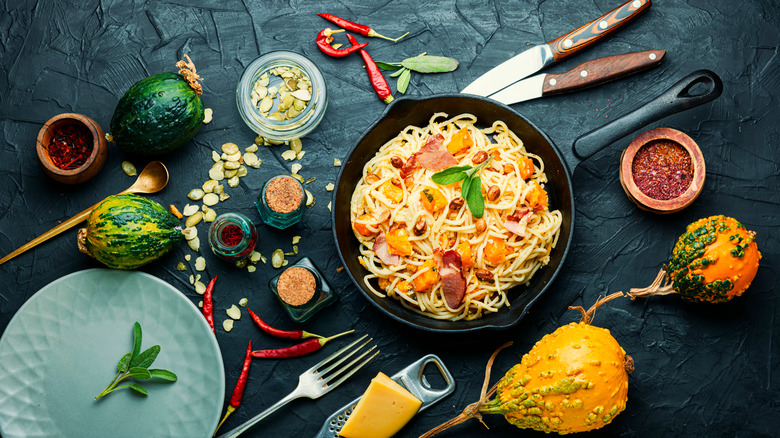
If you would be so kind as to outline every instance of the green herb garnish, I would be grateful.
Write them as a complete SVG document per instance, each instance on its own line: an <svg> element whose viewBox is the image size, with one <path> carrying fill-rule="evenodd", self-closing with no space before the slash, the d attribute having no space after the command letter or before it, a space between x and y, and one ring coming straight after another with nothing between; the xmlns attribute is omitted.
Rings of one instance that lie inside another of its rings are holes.
<svg viewBox="0 0 780 438"><path fill-rule="evenodd" d="M133 329L133 337L134 339L132 352L126 353L119 361L117 365L117 373L115 377L107 387L99 394L94 399L98 399L118 389L129 388L143 395L148 395L148 391L143 387L136 383L128 383L127 385L117 386L121 383L131 378L139 380L147 380L153 378L157 378L165 381L172 382L176 381L177 377L173 372L163 369L148 369L157 357L161 349L159 345L153 346L146 350L141 351L142 332L139 322L135 322Z"/></svg>
<svg viewBox="0 0 780 438"><path fill-rule="evenodd" d="M396 71L389 77L398 77L397 84L397 91L404 94L410 82L411 75L411 71L415 71L419 73L440 73L453 71L459 66L458 61L452 58L437 56L430 56L424 53L417 56L405 59L400 62L376 62L377 66L383 70Z"/></svg>
<svg viewBox="0 0 780 438"><path fill-rule="evenodd" d="M458 182L463 181L461 188L461 195L466 201L469 209L472 215L477 218L481 218L484 213L484 199L481 190L481 178L479 174L484 167L494 158L491 155L485 162L473 167L468 165L464 166L453 166L438 172L431 176L432 181L440 185L446 185Z"/></svg>

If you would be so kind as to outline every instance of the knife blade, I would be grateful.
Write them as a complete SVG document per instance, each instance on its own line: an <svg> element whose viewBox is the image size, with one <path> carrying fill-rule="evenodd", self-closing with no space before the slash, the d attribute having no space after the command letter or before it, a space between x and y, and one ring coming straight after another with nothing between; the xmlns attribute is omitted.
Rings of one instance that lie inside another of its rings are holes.
<svg viewBox="0 0 780 438"><path fill-rule="evenodd" d="M666 50L649 50L609 56L588 61L564 73L556 74L548 74L542 73L515 83L504 89L488 97L508 105L545 96L576 91L605 83L649 69L658 65L666 54Z"/></svg>
<svg viewBox="0 0 780 438"><path fill-rule="evenodd" d="M538 71L575 53L604 38L644 12L651 4L651 0L629 0L629 1L597 19L545 44L535 46L498 65L475 80L460 92L484 96L488 96Z"/></svg>

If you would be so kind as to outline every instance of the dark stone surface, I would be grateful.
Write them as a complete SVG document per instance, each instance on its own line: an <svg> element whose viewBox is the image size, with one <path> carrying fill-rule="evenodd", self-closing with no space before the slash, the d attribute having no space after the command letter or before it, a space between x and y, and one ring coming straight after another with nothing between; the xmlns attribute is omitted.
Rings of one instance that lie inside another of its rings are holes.
<svg viewBox="0 0 780 438"><path fill-rule="evenodd" d="M497 357L493 382L543 335L580 316L566 307L593 304L599 295L649 284L687 223L712 214L731 214L755 232L763 257L755 282L744 296L724 305L686 304L674 295L636 302L620 299L600 308L594 324L608 328L635 361L626 411L592 436L774 436L780 423L778 313L775 289L780 247L776 236L780 215L780 131L776 122L780 84L780 8L776 2L716 0L658 0L644 16L603 42L546 71L559 73L592 58L636 50L667 49L666 60L652 71L586 91L513 106L548 133L566 157L573 173L577 209L574 242L562 274L521 323L507 332L486 334L478 343L432 336L395 324L369 304L341 272L332 239L326 184L337 179L332 157L344 157L364 129L382 114L385 106L373 93L358 57L331 59L315 49L314 36L329 24L314 13L329 12L369 24L385 35L411 34L396 44L371 38L369 48L375 59L395 61L424 52L458 58L461 66L451 74L413 75L408 94L418 96L458 91L482 73L528 46L551 40L616 7L620 1L352 1L331 3L303 1L4 1L0 19L0 254L5 254L106 196L123 190L133 181L119 169L126 157L112 144L105 168L89 183L71 188L46 177L35 156L34 143L39 128L49 117L65 111L87 114L107 130L116 102L129 86L147 75L170 70L183 53L191 55L204 79L204 104L214 110L214 118L186 148L164 159L173 179L165 190L150 198L183 206L188 191L205 181L212 150L229 141L245 148L255 136L239 119L233 90L244 67L260 54L280 49L300 51L322 67L332 97L325 118L317 130L304 139L303 176L318 179L307 187L318 199L298 227L277 233L261 226L259 250L268 256L276 248L289 249L291 236L301 235L300 251L314 260L341 295L340 301L302 326L307 330L328 335L351 328L375 337L381 355L366 369L322 400L297 400L257 425L247 436L312 436L334 410L360 394L377 371L392 373L427 353L440 354L458 381L455 394L414 419L398 436L415 437L453 416L477 398L486 361L493 350L508 339L516 343ZM704 191L691 207L672 216L656 216L639 210L626 198L617 179L618 158L635 133L580 164L570 150L575 138L648 101L683 76L702 67L716 71L724 81L724 94L712 103L670 117L647 127L666 126L684 131L700 144L708 167ZM75 229L0 267L0 331L4 330L17 309L40 288L65 274L99 265L76 250ZM274 326L294 327L268 292L267 281L279 271L260 263L255 274L234 268L202 251L208 262L204 277L220 276L215 302L218 325L226 308L243 297ZM294 360L254 362L242 405L224 426L224 431L255 415L294 388L296 375L338 347L330 344L320 353ZM260 185L268 176L289 171L290 162L279 158L284 146L260 149L263 166L247 175L217 211L238 211L258 220L253 204ZM216 330L226 368L227 400L234 385L248 338L259 348L286 345L259 332L245 315L230 333ZM184 244L178 251L142 269L173 284L197 303L200 299L176 265L190 251ZM440 436L531 436L536 433L517 430L499 417L485 418L489 432L474 419ZM139 169L148 161L131 157Z"/></svg>

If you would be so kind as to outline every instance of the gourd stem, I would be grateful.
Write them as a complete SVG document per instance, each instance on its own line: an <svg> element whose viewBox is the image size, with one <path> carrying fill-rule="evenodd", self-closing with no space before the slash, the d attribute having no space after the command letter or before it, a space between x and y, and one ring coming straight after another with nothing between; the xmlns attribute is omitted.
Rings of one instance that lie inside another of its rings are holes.
<svg viewBox="0 0 780 438"><path fill-rule="evenodd" d="M578 310L583 315L579 323L589 324L592 319L593 319L596 309L605 303L610 301L616 298L624 296L624 294L621 290L620 292L616 292L603 298L599 298L595 304L589 309L586 312L583 307L579 306L569 306L569 309L574 310Z"/></svg>
<svg viewBox="0 0 780 438"><path fill-rule="evenodd" d="M667 295L676 293L673 287L673 283L669 281L669 277L665 268L662 268L651 285L644 288L631 288L628 295L632 301L639 297L645 297L659 295Z"/></svg>
<svg viewBox="0 0 780 438"><path fill-rule="evenodd" d="M176 63L176 67L179 68L179 74L187 81L190 86L198 95L202 95L203 90L201 84L197 81L204 80L197 74L195 65L187 54L183 54L184 58L186 58L186 63L184 60L180 60Z"/></svg>
<svg viewBox="0 0 780 438"><path fill-rule="evenodd" d="M497 410L494 411L493 406L498 406L498 400L487 401L496 391L498 386L498 382L493 385L490 389L486 389L489 383L492 366L497 354L503 349L513 344L510 341L497 348L490 357L487 363L485 373L485 377L481 391L480 400L469 405L460 414L423 434L418 438L429 438L451 427L464 422L472 418L477 418L487 429L487 425L482 420L481 413L502 413ZM486 406L488 408L483 411Z"/></svg>

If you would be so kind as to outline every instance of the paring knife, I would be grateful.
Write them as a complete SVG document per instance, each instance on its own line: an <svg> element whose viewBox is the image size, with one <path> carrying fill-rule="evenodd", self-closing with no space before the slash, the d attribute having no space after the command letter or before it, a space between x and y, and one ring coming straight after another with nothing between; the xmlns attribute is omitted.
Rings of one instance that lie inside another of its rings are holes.
<svg viewBox="0 0 780 438"><path fill-rule="evenodd" d="M579 28L545 44L535 46L513 57L487 72L468 85L461 93L465 93L488 96L534 73L551 64L558 62L600 40L623 26L646 10L651 4L651 0L630 0L612 11L597 19L590 22Z"/></svg>
<svg viewBox="0 0 780 438"><path fill-rule="evenodd" d="M615 55L588 61L564 73L556 74L539 74L515 83L488 97L508 105L544 96L575 91L605 83L614 80L657 66L665 56L666 50L649 50Z"/></svg>

